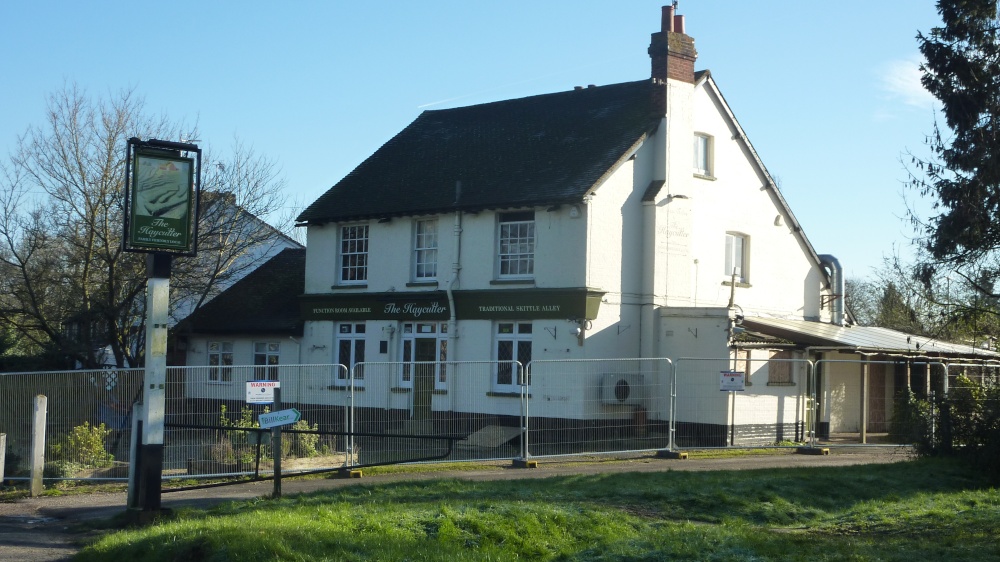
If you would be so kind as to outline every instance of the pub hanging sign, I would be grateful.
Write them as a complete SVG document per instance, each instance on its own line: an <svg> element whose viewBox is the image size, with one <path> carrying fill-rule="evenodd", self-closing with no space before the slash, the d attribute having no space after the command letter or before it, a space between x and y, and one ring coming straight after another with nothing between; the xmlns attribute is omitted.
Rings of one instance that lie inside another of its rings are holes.
<svg viewBox="0 0 1000 562"><path fill-rule="evenodd" d="M125 249L129 251L148 252L163 252L184 255L194 255L197 250L197 219L200 171L200 149L192 144L153 140L143 141L134 138L129 140L128 157L126 161L126 196Z"/></svg>

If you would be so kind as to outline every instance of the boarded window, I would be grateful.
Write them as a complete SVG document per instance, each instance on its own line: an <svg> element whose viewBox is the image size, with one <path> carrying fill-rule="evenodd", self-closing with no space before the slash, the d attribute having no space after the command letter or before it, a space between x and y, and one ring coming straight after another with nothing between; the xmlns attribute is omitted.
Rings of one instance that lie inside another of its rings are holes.
<svg viewBox="0 0 1000 562"><path fill-rule="evenodd" d="M768 385L782 385L787 386L794 385L793 372L794 363L790 360L793 359L791 351L772 351L768 363Z"/></svg>

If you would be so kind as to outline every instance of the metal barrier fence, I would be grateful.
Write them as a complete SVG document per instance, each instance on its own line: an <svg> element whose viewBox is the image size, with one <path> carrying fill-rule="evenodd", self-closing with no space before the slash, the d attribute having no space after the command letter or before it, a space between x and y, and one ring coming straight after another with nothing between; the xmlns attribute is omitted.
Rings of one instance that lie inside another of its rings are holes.
<svg viewBox="0 0 1000 562"><path fill-rule="evenodd" d="M731 358L714 359L680 358L675 364L677 396L673 419L675 446L681 449L728 447L746 448L753 447L800 446L809 442L813 416L812 364L809 360L765 358L749 356L735 361ZM724 372L743 372L743 391L724 391L720 380Z"/></svg>
<svg viewBox="0 0 1000 562"><path fill-rule="evenodd" d="M665 358L650 359L537 360L528 364L525 389L525 417L526 439L522 455L528 457L643 451L669 448L671 444L672 362Z"/></svg>
<svg viewBox="0 0 1000 562"><path fill-rule="evenodd" d="M7 433L7 444L5 478L12 480L29 480L32 421L35 395L47 396L47 411L45 433L45 462L44 478L52 480L73 479L126 480L130 449L132 408L141 390L142 370L82 370L77 371L44 372L0 374L0 433Z"/></svg>
<svg viewBox="0 0 1000 562"><path fill-rule="evenodd" d="M760 351L734 358L539 360L526 364L496 361L359 363L349 370L341 365L224 366L170 367L167 372L164 448L164 478L223 476L272 471L269 439L262 441L265 461L257 468L255 433L224 429L253 426L270 405L247 404L247 381L280 380L283 408L298 408L303 418L293 429L316 431L320 434L289 433L282 438L283 471L293 472L429 460L448 454L447 461L524 459L533 457L721 447L739 448L810 445L881 445L913 442L900 408L905 395L924 399L945 395L963 373L978 384L999 384L1000 364L884 361L784 359ZM47 478L123 479L127 476L132 410L142 388L142 369L0 374L0 433L7 433L6 478L27 478L33 396L48 396L47 445ZM737 393L719 388L723 371L745 372L745 388ZM464 438L450 448L455 435Z"/></svg>
<svg viewBox="0 0 1000 562"><path fill-rule="evenodd" d="M203 426L230 427L256 427L258 416L274 409L272 404L248 403L246 381L280 381L282 408L297 408L302 414L301 420L287 429L322 429L328 431L342 431L348 422L346 401L334 392L346 377L346 368L340 365L271 365L267 366L212 366L167 368L163 478L213 477L252 473L257 469L255 433L208 428ZM282 439L283 472L343 466L347 460L344 440L312 434L290 434ZM273 455L269 435L263 438L263 459L259 468L262 473L271 472Z"/></svg>
<svg viewBox="0 0 1000 562"><path fill-rule="evenodd" d="M926 399L947 390L949 366L944 362L888 360L850 360L822 359L815 363L815 377L820 396L818 403L817 443L825 447L866 445L871 446L895 446L912 443L912 428L906 427L912 421L899 415L902 402L912 393L915 397Z"/></svg>
<svg viewBox="0 0 1000 562"><path fill-rule="evenodd" d="M475 460L508 459L516 456L521 424L520 419L519 390L512 393L496 389L493 383L497 372L518 373L522 370L517 362L470 361L466 362L368 362L355 365L350 378L339 391L350 406L351 433L349 437L349 466L410 462L440 457L448 452L449 437L457 435L467 437L457 443L447 460Z"/></svg>

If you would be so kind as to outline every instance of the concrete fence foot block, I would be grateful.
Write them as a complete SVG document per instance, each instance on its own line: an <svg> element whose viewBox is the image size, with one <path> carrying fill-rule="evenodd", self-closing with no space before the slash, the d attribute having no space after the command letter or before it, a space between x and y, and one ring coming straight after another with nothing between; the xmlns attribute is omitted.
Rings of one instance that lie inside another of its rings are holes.
<svg viewBox="0 0 1000 562"><path fill-rule="evenodd" d="M339 477L344 478L363 478L363 471L359 469L341 469L338 473Z"/></svg>
<svg viewBox="0 0 1000 562"><path fill-rule="evenodd" d="M673 459L684 460L688 459L688 453L686 452L673 451L661 450L656 453L656 457L658 458Z"/></svg>
<svg viewBox="0 0 1000 562"><path fill-rule="evenodd" d="M514 459L512 462L512 466L516 468L538 468L538 462L534 460L522 459Z"/></svg>
<svg viewBox="0 0 1000 562"><path fill-rule="evenodd" d="M830 451L830 448L814 447L800 447L796 449L796 453L800 454L815 455L829 455Z"/></svg>

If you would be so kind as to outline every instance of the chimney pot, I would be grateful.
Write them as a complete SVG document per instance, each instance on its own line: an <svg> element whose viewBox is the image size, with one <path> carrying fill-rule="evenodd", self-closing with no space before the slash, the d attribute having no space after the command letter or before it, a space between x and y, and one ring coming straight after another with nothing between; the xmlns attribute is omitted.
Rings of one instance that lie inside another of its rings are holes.
<svg viewBox="0 0 1000 562"><path fill-rule="evenodd" d="M674 31L674 13L675 9L673 5L662 7L661 22L661 31L663 32Z"/></svg>
<svg viewBox="0 0 1000 562"><path fill-rule="evenodd" d="M673 23L672 30L678 33L685 34L685 16L681 15L675 15L673 19Z"/></svg>

